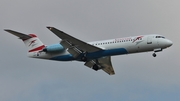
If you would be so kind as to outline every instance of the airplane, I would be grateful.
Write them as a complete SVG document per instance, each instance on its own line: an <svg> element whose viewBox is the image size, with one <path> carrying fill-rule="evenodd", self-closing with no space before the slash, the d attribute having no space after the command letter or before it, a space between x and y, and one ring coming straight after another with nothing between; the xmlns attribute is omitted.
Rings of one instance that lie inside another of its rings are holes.
<svg viewBox="0 0 180 101"><path fill-rule="evenodd" d="M114 75L115 74L111 61L111 56L129 54L136 53L154 51L153 56L156 57L156 52L161 52L162 50L172 46L173 42L170 40L165 38L164 36L156 34L150 35L144 35L129 37L121 38L117 38L108 40L89 42L85 42L74 37L56 28L52 27L47 27L47 28L61 39L59 43L50 45L44 45L40 40L35 34L25 34L11 30L7 29L4 30L16 36L24 42L26 47L28 48L28 57L32 58L45 59L59 61L72 61L74 60L86 63L84 65L96 71L100 70L104 71L110 75Z"/></svg>

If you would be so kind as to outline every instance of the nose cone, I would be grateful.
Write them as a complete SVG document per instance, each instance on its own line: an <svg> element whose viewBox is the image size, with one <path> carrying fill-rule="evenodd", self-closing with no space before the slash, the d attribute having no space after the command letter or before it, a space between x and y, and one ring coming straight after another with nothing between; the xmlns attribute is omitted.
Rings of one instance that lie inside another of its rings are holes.
<svg viewBox="0 0 180 101"><path fill-rule="evenodd" d="M167 40L166 43L167 47L169 47L173 45L173 42L171 40Z"/></svg>

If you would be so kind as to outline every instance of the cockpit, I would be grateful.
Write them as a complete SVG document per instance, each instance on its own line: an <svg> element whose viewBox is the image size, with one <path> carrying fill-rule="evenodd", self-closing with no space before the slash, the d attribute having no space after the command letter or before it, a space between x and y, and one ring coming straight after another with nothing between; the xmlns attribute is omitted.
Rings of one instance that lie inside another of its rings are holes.
<svg viewBox="0 0 180 101"><path fill-rule="evenodd" d="M156 38L164 38L165 40L165 37L161 36L156 36Z"/></svg>

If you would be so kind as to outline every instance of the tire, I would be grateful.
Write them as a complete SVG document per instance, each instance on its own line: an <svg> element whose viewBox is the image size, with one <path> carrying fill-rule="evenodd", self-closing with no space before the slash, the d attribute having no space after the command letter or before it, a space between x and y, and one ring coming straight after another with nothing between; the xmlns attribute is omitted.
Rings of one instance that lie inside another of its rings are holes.
<svg viewBox="0 0 180 101"><path fill-rule="evenodd" d="M153 57L156 57L157 56L156 53L153 53Z"/></svg>
<svg viewBox="0 0 180 101"><path fill-rule="evenodd" d="M92 69L94 69L96 72L99 68L98 65L95 64Z"/></svg>

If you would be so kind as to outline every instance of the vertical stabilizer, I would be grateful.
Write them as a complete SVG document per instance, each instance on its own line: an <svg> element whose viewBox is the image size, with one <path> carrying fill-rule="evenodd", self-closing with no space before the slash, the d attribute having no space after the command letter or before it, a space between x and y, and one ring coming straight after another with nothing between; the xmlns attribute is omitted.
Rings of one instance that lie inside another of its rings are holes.
<svg viewBox="0 0 180 101"><path fill-rule="evenodd" d="M45 46L35 34L30 34L27 36L31 36L31 38L24 40L23 41L28 49L28 52L33 52L42 50Z"/></svg>

